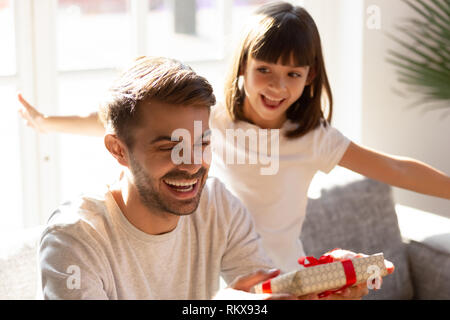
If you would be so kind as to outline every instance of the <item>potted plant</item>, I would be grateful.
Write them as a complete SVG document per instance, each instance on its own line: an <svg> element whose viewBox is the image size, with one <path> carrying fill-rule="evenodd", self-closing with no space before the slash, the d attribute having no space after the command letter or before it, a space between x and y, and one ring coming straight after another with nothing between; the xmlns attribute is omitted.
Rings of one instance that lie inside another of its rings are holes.
<svg viewBox="0 0 450 320"><path fill-rule="evenodd" d="M413 105L422 106L426 110L440 109L445 108L450 111L450 0L402 0L417 13L417 17L407 19L404 25L397 27L398 32L395 36L391 34L387 35L402 47L402 52L391 50L388 53L388 61L396 67L399 82L404 83L408 91L417 99Z"/></svg>

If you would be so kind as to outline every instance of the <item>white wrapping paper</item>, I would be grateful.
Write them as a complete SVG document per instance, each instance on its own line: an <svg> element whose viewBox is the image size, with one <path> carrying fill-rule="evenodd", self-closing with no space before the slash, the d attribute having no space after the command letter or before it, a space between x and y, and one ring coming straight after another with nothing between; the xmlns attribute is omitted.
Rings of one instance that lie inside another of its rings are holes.
<svg viewBox="0 0 450 320"><path fill-rule="evenodd" d="M330 290L338 289L346 285L347 280L343 265L340 261L318 265L305 268L281 275L270 280L270 288L271 293L288 293L300 296L312 293L318 293ZM367 282L368 278L374 279L378 277L385 277L388 273L384 261L384 257L382 253L350 259L353 264L356 276L356 284ZM253 287L254 293L264 293L262 283Z"/></svg>

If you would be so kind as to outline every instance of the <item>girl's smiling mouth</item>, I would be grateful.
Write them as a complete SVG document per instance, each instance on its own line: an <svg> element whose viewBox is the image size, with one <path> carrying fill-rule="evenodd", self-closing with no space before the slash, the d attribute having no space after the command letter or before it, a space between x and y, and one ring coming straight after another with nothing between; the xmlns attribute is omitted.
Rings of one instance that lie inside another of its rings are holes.
<svg viewBox="0 0 450 320"><path fill-rule="evenodd" d="M277 109L278 108L282 105L285 100L286 99L271 99L266 96L265 97L262 93L260 96L262 102L265 107L271 110Z"/></svg>

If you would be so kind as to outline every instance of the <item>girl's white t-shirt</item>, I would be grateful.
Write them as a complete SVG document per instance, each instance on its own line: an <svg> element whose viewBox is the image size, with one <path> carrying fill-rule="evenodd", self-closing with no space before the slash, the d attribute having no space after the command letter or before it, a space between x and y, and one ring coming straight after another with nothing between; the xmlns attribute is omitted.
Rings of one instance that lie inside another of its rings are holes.
<svg viewBox="0 0 450 320"><path fill-rule="evenodd" d="M257 231L262 237L263 247L274 262L285 273L299 268L298 258L306 254L299 238L306 211L308 189L312 179L318 170L328 174L339 162L351 141L333 127L321 125L300 138L288 139L283 135L286 130L295 128L296 124L289 121L279 130L265 130L244 121L233 122L225 108L220 104L211 109L210 128L212 132L212 161L209 175L218 177L232 193L242 201L254 218Z"/></svg>

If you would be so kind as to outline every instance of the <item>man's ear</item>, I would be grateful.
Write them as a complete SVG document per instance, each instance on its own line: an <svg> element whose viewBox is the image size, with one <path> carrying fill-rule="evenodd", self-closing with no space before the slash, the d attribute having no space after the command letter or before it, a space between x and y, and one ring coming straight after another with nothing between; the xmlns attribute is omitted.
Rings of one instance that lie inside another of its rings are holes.
<svg viewBox="0 0 450 320"><path fill-rule="evenodd" d="M112 134L106 134L104 138L104 143L105 145L108 150L119 163L120 164L127 167L129 166L128 161L128 150L126 146L116 135Z"/></svg>

